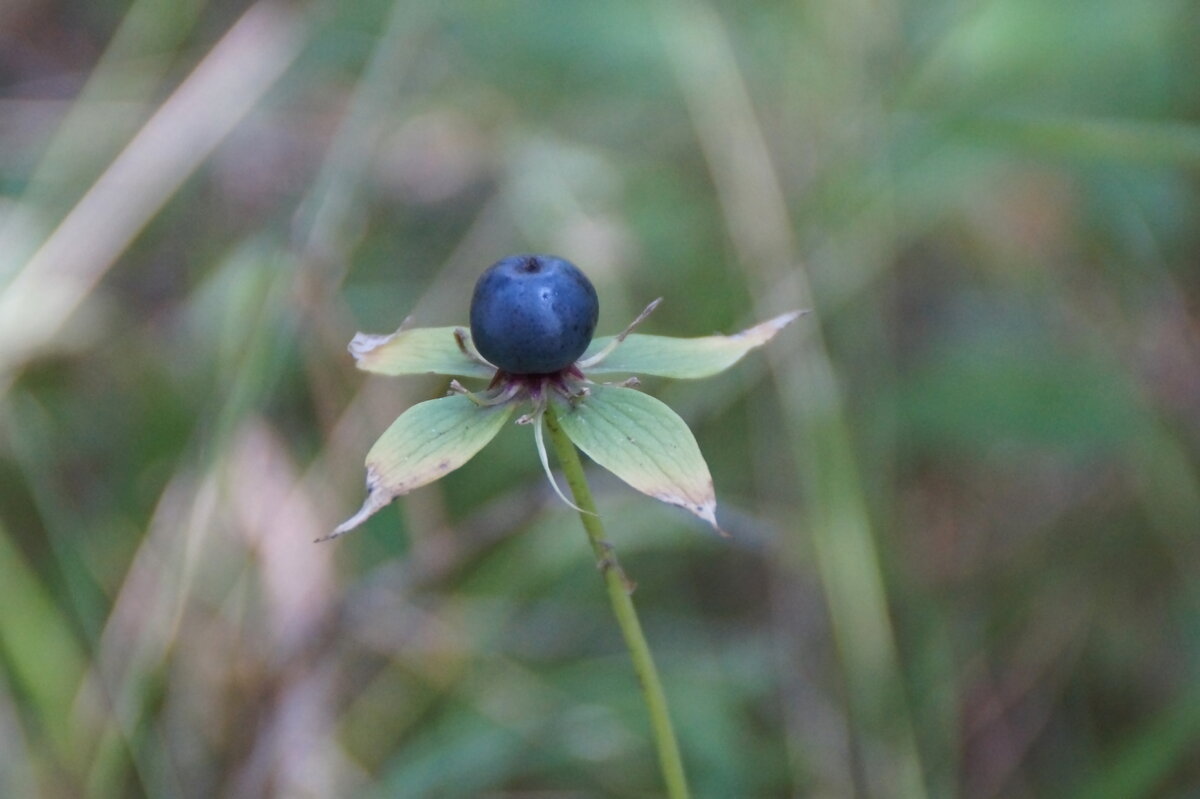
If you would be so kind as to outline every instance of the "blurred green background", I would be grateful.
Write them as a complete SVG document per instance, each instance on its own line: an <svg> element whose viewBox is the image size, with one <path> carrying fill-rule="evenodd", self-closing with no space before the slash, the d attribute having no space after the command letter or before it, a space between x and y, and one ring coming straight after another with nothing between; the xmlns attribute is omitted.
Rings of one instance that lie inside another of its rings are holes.
<svg viewBox="0 0 1200 799"><path fill-rule="evenodd" d="M701 383L647 383L692 425L715 479L727 541L597 471L593 483L660 664L693 786L700 797L1198 797L1200 793L1200 7L1188 0L880 0L435 3L426 1L6 0L0 7L0 795L7 797L654 796L660 787L645 711L578 521L545 486L528 429L509 429L464 469L407 497L337 544L311 544L361 503L364 452L401 409L446 390L442 379L385 380L357 373L344 347L355 331L465 322L471 284L482 269L508 252L554 252L576 261L598 285L602 333L615 333L651 298L666 298L643 331L682 336L729 332L792 307L814 311L728 373Z"/></svg>

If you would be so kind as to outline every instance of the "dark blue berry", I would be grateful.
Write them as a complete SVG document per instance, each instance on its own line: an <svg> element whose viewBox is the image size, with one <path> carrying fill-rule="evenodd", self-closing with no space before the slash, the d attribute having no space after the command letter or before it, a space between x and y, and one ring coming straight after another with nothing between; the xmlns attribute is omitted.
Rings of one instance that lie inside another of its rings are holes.
<svg viewBox="0 0 1200 799"><path fill-rule="evenodd" d="M514 255L500 260L485 271L476 283L470 308L470 324L473 341L480 354L504 372L517 375L554 373L567 368L581 356L591 341L598 318L598 297L590 281L577 267L564 259L547 255Z"/></svg>

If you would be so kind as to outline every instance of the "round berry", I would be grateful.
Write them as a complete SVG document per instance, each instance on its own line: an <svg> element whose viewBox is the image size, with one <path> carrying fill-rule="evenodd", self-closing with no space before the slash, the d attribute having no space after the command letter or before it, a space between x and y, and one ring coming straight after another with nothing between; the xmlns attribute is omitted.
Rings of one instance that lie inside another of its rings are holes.
<svg viewBox="0 0 1200 799"><path fill-rule="evenodd" d="M500 260L485 271L476 283L470 309L470 324L473 341L480 354L501 370L510 374L550 374L567 368L583 354L591 341L598 318L598 297L590 281L577 267L564 259L548 255L514 255Z"/></svg>

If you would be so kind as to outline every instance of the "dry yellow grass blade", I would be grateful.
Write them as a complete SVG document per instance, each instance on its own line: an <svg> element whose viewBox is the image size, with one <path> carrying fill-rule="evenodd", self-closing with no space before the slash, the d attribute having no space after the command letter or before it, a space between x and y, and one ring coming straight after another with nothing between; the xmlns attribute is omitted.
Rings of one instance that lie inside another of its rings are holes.
<svg viewBox="0 0 1200 799"><path fill-rule="evenodd" d="M14 374L29 358L50 344L102 277L173 194L258 103L295 60L305 39L305 26L299 14L281 3L263 2L252 6L230 29L108 167L0 294L0 395L5 394Z"/></svg>

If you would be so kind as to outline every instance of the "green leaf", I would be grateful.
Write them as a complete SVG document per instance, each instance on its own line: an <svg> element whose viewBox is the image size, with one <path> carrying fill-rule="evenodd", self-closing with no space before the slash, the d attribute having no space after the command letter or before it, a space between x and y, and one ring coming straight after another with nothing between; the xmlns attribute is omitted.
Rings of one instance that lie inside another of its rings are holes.
<svg viewBox="0 0 1200 799"><path fill-rule="evenodd" d="M701 378L716 374L733 365L751 350L764 344L804 312L794 311L779 316L731 336L718 335L696 338L681 338L634 334L628 336L606 355L601 354L615 343L616 337L604 337L593 341L583 359L585 371L589 376L632 373L677 378ZM587 364L589 357L597 357L597 362Z"/></svg>
<svg viewBox="0 0 1200 799"><path fill-rule="evenodd" d="M369 451L366 460L368 497L359 511L322 540L335 538L357 527L395 498L434 481L463 465L496 436L515 408L513 402L495 406L480 406L466 396L457 394L420 403L407 410L390 426Z"/></svg>
<svg viewBox="0 0 1200 799"><path fill-rule="evenodd" d="M407 329L402 328L389 335L356 334L348 348L356 360L357 367L365 371L392 376L431 373L446 375L489 378L495 373L495 368L473 360L464 353L455 340L456 327L421 328ZM469 334L464 329L464 335L469 345Z"/></svg>
<svg viewBox="0 0 1200 799"><path fill-rule="evenodd" d="M594 461L636 489L664 502L682 507L708 522L720 532L715 516L716 501L710 472L693 435L683 420L661 401L633 389L615 386L595 385L583 400L573 404L561 400L558 406L558 421L571 440Z"/></svg>

